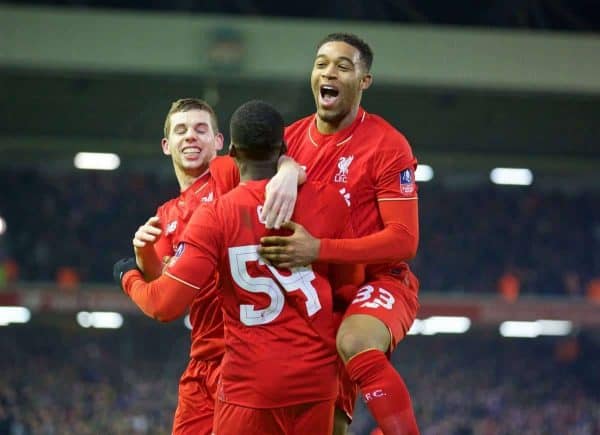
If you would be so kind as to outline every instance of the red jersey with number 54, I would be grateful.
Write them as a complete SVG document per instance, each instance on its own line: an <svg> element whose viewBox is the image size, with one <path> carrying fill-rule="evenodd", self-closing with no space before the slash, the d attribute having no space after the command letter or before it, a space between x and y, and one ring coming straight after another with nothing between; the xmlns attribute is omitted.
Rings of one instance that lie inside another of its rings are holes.
<svg viewBox="0 0 600 435"><path fill-rule="evenodd" d="M218 393L219 399L229 403L256 408L271 408L331 399L337 396L337 373L332 291L328 278L332 266L321 264L287 270L279 270L262 262L256 252L262 236L282 233L266 229L260 218L267 180L245 182L212 204L200 207L193 216L186 229L180 250L189 252L173 259L168 270L169 275L192 286L201 286L200 272L193 264L211 264L218 268L222 283L222 303L225 326L225 353L221 367L221 381ZM354 237L348 228L349 210L339 193L328 185L307 183L300 188L293 218L316 237Z"/></svg>

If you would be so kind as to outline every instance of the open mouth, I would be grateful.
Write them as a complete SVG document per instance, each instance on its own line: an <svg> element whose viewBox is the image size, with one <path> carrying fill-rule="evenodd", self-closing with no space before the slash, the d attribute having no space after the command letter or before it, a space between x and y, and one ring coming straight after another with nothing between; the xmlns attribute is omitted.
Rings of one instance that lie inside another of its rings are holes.
<svg viewBox="0 0 600 435"><path fill-rule="evenodd" d="M323 101L334 100L339 95L340 91L336 88L330 85L322 85L320 89L321 94L321 98Z"/></svg>
<svg viewBox="0 0 600 435"><path fill-rule="evenodd" d="M182 153L185 155L192 154L197 154L201 152L201 149L197 147L187 147L182 149Z"/></svg>

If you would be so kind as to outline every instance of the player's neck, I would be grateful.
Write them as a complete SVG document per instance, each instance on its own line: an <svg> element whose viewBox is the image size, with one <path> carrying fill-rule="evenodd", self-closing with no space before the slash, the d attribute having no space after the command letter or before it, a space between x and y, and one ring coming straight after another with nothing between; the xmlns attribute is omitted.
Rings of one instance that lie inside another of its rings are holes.
<svg viewBox="0 0 600 435"><path fill-rule="evenodd" d="M208 171L208 165L207 165L192 172L187 172L181 168L175 167L175 173L178 183L180 187L180 191L182 192L188 189L192 185L201 177L205 175Z"/></svg>
<svg viewBox="0 0 600 435"><path fill-rule="evenodd" d="M240 173L240 180L245 181L269 179L273 177L277 172L277 162L267 161L245 161L243 162L238 162L238 165Z"/></svg>
<svg viewBox="0 0 600 435"><path fill-rule="evenodd" d="M352 124L358 114L359 106L356 106L345 116L340 120L331 121L327 121L323 119L317 114L316 119L316 126L319 133L324 134L333 134L338 132L344 129Z"/></svg>

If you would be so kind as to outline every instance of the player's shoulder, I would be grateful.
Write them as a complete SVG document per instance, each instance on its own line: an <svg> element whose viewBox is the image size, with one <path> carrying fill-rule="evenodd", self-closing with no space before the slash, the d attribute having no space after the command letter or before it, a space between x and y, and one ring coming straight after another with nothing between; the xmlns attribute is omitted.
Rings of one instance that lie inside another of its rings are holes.
<svg viewBox="0 0 600 435"><path fill-rule="evenodd" d="M405 135L381 116L376 114L369 113L365 121L367 123L368 129L371 133L375 132L382 142L383 143L398 147L405 147L410 148L410 145Z"/></svg>
<svg viewBox="0 0 600 435"><path fill-rule="evenodd" d="M180 199L180 195L167 201L158 206L157 211L157 215L159 216L164 215L168 215L172 210L176 210L177 208L177 204Z"/></svg>
<svg viewBox="0 0 600 435"><path fill-rule="evenodd" d="M223 155L221 156L217 156L212 159L209 165L209 169L211 173L216 170L231 169L238 168L233 158L228 155Z"/></svg>

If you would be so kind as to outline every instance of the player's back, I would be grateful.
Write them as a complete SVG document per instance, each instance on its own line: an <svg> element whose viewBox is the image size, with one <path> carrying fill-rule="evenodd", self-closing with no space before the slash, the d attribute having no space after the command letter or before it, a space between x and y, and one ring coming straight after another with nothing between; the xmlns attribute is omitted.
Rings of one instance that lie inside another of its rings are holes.
<svg viewBox="0 0 600 435"><path fill-rule="evenodd" d="M222 366L222 377L219 395L222 400L240 405L260 408L284 406L334 398L337 392L335 334L332 314L332 291L327 278L328 266L323 264L288 270L279 270L262 262L256 252L262 236L279 233L267 230L259 218L264 196L266 181L251 181L243 184L218 200L214 205L215 218L223 225L220 265L220 273L223 278L223 301L226 351ZM339 237L346 234L346 226L349 215L348 208L337 191L323 184L308 183L300 188L293 218L318 237Z"/></svg>

